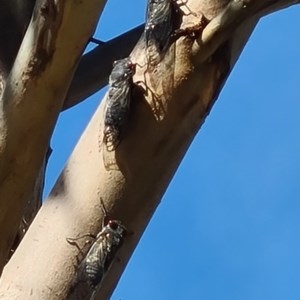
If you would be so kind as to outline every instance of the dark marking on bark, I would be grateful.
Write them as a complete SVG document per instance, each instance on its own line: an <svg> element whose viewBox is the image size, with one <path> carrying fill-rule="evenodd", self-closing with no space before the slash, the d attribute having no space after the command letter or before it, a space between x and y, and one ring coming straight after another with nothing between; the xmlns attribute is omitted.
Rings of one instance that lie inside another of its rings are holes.
<svg viewBox="0 0 300 300"><path fill-rule="evenodd" d="M47 65L52 59L55 49L56 34L61 22L58 19L58 10L54 1L55 0L45 0L40 6L38 10L34 12L34 15L32 25L34 27L36 39L36 46L33 52L31 61L28 66L28 70L25 74L31 77L36 77L40 75L45 69Z"/></svg>
<svg viewBox="0 0 300 300"><path fill-rule="evenodd" d="M18 51L24 35L30 20L35 2L35 0L25 0L21 1L17 0L1 0L0 19L0 38L3 43L0 49L0 72L4 78L8 75L10 71Z"/></svg>

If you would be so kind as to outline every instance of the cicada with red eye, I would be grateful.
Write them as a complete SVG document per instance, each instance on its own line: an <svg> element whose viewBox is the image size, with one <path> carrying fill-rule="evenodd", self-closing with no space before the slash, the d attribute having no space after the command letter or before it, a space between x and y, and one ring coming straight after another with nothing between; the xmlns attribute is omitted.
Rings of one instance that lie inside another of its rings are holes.
<svg viewBox="0 0 300 300"><path fill-rule="evenodd" d="M123 225L120 220L109 220L107 224L101 231L97 236L95 241L88 252L85 258L81 264L81 268L85 275L88 281L92 288L95 288L102 283L101 282L105 274L109 268L117 252L123 243L124 238L126 234L126 229Z"/></svg>
<svg viewBox="0 0 300 300"><path fill-rule="evenodd" d="M80 264L77 270L76 275L71 287L68 299L90 299L90 298L101 284L114 259L116 258L116 254L122 245L127 232L127 230L121 221L110 219L98 234L95 239L86 255ZM78 240L76 239L68 239L68 243L74 244L74 240ZM106 219L106 212L103 206L104 213Z"/></svg>

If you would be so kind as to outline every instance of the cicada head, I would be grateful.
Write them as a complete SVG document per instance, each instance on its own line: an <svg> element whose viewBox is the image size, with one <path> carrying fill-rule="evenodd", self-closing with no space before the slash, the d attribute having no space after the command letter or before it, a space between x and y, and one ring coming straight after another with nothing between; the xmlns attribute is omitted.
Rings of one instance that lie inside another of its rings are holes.
<svg viewBox="0 0 300 300"><path fill-rule="evenodd" d="M109 226L110 229L114 232L122 237L124 237L125 236L127 231L125 227L122 223L121 221L117 220L109 220L107 226Z"/></svg>
<svg viewBox="0 0 300 300"><path fill-rule="evenodd" d="M131 58L123 58L125 59L117 60L113 63L113 67L109 80L110 85L112 85L117 82L120 82L125 81L132 77L134 75L136 67L136 64L132 63L130 59Z"/></svg>

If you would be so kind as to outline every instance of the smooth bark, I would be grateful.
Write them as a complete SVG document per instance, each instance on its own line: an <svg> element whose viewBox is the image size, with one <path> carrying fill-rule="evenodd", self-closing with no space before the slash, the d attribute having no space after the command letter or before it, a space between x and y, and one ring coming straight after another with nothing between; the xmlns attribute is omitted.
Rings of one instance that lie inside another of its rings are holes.
<svg viewBox="0 0 300 300"><path fill-rule="evenodd" d="M60 111L71 80L79 59L89 38L92 34L97 23L99 15L106 1L88 1L88 3L82 3L78 1L62 1L47 0L37 1L32 18L13 66L6 80L5 85L0 101L0 228L1 232L0 247L0 270L4 265L22 219L22 215L34 188L49 142L56 120Z"/></svg>
<svg viewBox="0 0 300 300"><path fill-rule="evenodd" d="M263 1L259 0L237 1L213 0L202 1L190 0L187 4L192 11L198 13L198 17L188 14L183 17L182 29L198 24L202 12L211 21L201 33L180 37L176 43L175 73L173 83L164 93L160 104L165 114L159 118L155 115L154 94L151 88L156 88L155 92L160 92L160 82L170 82L170 73L155 75L147 72L146 67L138 68L134 80L137 86L135 90L129 124L120 145L114 153L116 168L108 170L103 163L103 103L98 109L80 140L45 205L41 209L17 251L5 268L0 282L0 299L65 299L74 273L78 250L66 242L66 237L75 237L89 232L95 234L101 229L103 217L100 206L100 196L103 200L110 216L121 220L131 232L106 277L96 299L107 299L111 294L132 253L179 164L195 135L203 123L236 61L260 17L270 12L300 2L296 1ZM141 45L133 51L132 60L142 66L145 54ZM150 89L142 90L150 84ZM31 263L34 256L35 263Z"/></svg>

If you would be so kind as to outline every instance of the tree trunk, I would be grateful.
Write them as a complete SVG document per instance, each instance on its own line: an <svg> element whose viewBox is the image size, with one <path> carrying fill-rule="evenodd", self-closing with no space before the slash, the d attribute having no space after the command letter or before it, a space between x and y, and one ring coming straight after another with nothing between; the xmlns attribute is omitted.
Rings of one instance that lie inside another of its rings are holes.
<svg viewBox="0 0 300 300"><path fill-rule="evenodd" d="M129 123L120 144L113 153L114 167L109 169L104 161L103 126L103 104L100 105L77 145L48 199L41 209L17 250L3 271L0 287L0 299L66 299L76 269L78 249L66 242L66 238L75 237L88 233L96 234L101 230L103 218L100 199L102 198L109 216L121 220L129 232L125 241L97 293L97 299L107 299L111 294L134 249L191 142L204 121L260 17L276 10L295 4L300 1L250 0L209 0L205 1L190 0L180 6L191 11L184 14L180 29L186 29L168 51L161 64L166 72L157 75L150 72L144 64L145 45L140 41L131 54L132 61L137 64ZM92 1L86 2L50 1L37 1L34 14L11 72L7 80L3 94L2 118L0 128L2 135L0 142L0 199L10 199L9 203L0 203L1 253L0 261L3 266L22 215L26 202L29 197L50 139L51 133L58 114L61 109L74 71L84 46L92 32L105 1ZM209 23L201 29L203 15ZM30 34L36 38L35 43L30 43ZM171 56L171 51L175 51L176 56ZM51 30L52 36L45 34ZM173 57L172 63L166 60Z"/></svg>

